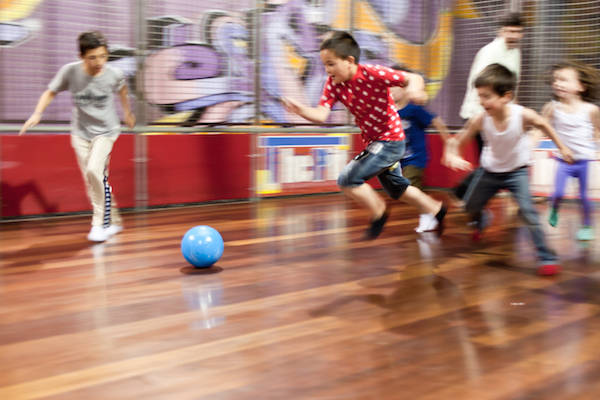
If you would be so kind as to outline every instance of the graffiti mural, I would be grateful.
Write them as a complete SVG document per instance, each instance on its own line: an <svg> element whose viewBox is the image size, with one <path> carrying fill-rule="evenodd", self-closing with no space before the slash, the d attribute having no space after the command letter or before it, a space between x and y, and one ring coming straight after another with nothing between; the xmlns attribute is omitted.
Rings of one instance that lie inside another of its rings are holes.
<svg viewBox="0 0 600 400"><path fill-rule="evenodd" d="M18 1L4 1L0 2L0 47L14 47L20 45L26 41L39 30L40 21L34 18L30 18L31 13L41 0L20 0Z"/></svg>
<svg viewBox="0 0 600 400"><path fill-rule="evenodd" d="M354 21L350 21L350 0L269 0L259 14L261 41L258 47L254 46L255 11L250 5L245 9L236 8L223 1L223 9L207 6L190 5L181 0L159 5L164 14L149 15L146 26L148 51L143 59L143 69L138 72L133 43L124 43L107 34L111 44L111 61L132 79L141 79L141 85L149 110L150 121L191 125L199 123L242 123L253 121L257 114L256 100L259 99L258 112L262 121L285 124L306 122L299 117L286 113L279 100L283 96L289 96L313 105L319 97L326 76L319 58L319 46L326 32L337 29L352 29L363 50L361 61L389 65L400 63L422 72L426 77L430 96L435 97L447 75L453 43L452 22L453 0L442 0L425 10L422 1L405 0L392 4L386 0L354 0ZM42 28L38 35L48 35L51 25L61 25L61 20L47 20L33 15L45 6L56 8L60 1L40 1L15 0L3 3L1 43L6 46L28 47L26 40L36 34L25 21L40 21ZM331 123L347 123L346 112L340 109L332 113ZM93 9L93 3L81 1L81 9ZM56 117L68 121L68 107ZM79 32L72 32L65 41L73 42ZM427 29L415 21L428 20ZM60 9L53 18L64 18ZM72 52L65 62L72 60L77 55ZM121 14L125 9L119 8L114 14ZM159 10L157 5L149 10Z"/></svg>
<svg viewBox="0 0 600 400"><path fill-rule="evenodd" d="M255 79L260 78L260 111L262 121L280 123L305 123L299 116L287 114L278 99L283 96L289 96L311 105L318 99L326 76L319 60L319 46L325 33L334 29L347 29L351 26L347 12L336 12L349 6L348 0L329 0L318 2L299 0L270 2L261 14L260 77L255 76L255 63L251 38L252 9L244 12L207 11L194 19L196 23L181 16L156 17L149 20L151 46L157 50L147 57L144 67L144 87L147 101L165 111L165 121L188 124L225 122L236 123L251 121L255 114ZM354 33L363 50L363 62L378 63L388 65L402 63L425 74L430 95L435 96L447 74L452 46L452 1L440 2L429 11L434 21L427 37L421 37L422 27L415 23L407 30L405 21L416 17L412 10L422 14L422 2L405 0L392 8L397 12L389 12L389 4L383 0L355 1L357 19L354 23ZM334 122L344 122L346 115L334 113Z"/></svg>

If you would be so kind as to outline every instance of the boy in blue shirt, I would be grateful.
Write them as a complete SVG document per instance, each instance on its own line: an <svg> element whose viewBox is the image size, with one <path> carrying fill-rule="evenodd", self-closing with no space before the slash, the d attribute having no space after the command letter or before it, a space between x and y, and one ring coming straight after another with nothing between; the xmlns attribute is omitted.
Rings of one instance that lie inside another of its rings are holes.
<svg viewBox="0 0 600 400"><path fill-rule="evenodd" d="M393 87L390 90L400 117L406 137L406 150L401 161L402 175L410 181L411 185L423 191L423 180L424 170L427 164L429 157L426 144L425 131L429 126L433 126L440 134L444 143L449 135L446 125L442 119L429 111L424 107L411 101L407 92L404 88L398 87ZM420 214L419 226L415 230L418 232L426 232L436 228L435 217L431 214ZM402 66L396 65L391 68L394 69L414 73L414 72Z"/></svg>

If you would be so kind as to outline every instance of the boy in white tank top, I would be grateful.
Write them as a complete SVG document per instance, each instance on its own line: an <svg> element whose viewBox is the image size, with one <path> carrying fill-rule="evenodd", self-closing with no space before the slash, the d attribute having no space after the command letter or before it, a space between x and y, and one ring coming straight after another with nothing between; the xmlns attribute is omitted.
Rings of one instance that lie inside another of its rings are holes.
<svg viewBox="0 0 600 400"><path fill-rule="evenodd" d="M465 207L475 223L474 239L479 240L487 222L482 211L489 200L501 189L508 189L518 203L521 215L531 233L539 261L537 272L541 275L553 275L560 271L556 255L547 245L538 214L532 202L529 187L529 177L528 164L530 157L530 148L525 131L530 127L538 128L555 142L563 157L568 162L572 161L571 151L564 146L548 122L533 110L510 103L516 86L516 75L500 64L491 64L482 71L474 82L482 105L485 111L471 120L455 138L449 139L446 144L445 164L453 169L468 170L472 168L468 162L459 156L460 145L480 131L484 142L480 161L482 168L477 171L464 197Z"/></svg>

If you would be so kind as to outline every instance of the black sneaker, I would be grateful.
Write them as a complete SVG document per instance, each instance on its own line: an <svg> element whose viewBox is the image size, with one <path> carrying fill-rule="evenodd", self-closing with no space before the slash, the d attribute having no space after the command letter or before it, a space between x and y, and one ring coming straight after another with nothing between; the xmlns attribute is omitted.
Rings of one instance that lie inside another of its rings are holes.
<svg viewBox="0 0 600 400"><path fill-rule="evenodd" d="M446 215L447 211L447 207L442 203L441 207L437 214L435 216L436 220L437 218L438 224L436 230L437 235L440 236L442 235L445 227L444 224L444 219Z"/></svg>
<svg viewBox="0 0 600 400"><path fill-rule="evenodd" d="M370 225L367 229L365 233L364 238L368 240L372 240L378 237L381 233L386 222L388 218L388 213L386 210L381 217L377 219L372 221Z"/></svg>

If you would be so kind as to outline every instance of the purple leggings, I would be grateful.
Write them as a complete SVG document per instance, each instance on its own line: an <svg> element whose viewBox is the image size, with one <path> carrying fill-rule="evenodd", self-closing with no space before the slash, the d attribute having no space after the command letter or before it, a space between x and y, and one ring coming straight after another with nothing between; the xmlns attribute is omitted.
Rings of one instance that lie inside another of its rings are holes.
<svg viewBox="0 0 600 400"><path fill-rule="evenodd" d="M563 198L568 176L569 177L576 177L579 181L579 188L583 211L583 222L585 226L591 226L591 218L592 206L591 202L587 196L588 160L581 160L577 161L572 164L567 163L561 159L557 159L558 164L555 182L555 191L552 197L552 206L558 209L560 202Z"/></svg>

